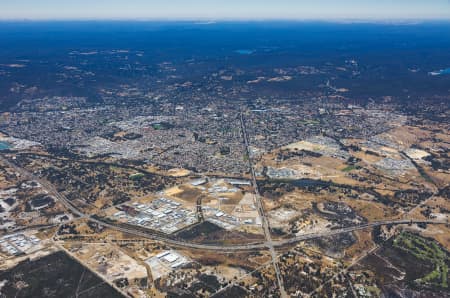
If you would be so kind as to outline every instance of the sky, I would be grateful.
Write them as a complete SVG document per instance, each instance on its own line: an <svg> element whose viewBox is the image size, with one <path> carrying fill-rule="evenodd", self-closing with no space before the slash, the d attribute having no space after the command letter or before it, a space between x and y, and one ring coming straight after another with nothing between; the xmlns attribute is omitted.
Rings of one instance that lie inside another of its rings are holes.
<svg viewBox="0 0 450 298"><path fill-rule="evenodd" d="M450 0L0 0L0 19L34 19L38 20L75 19L143 19L176 20L194 19L201 20L219 20L223 19L238 20L254 20L281 19L293 20L316 19L326 20L343 19L386 19L390 20L425 19L439 19L450 20Z"/></svg>

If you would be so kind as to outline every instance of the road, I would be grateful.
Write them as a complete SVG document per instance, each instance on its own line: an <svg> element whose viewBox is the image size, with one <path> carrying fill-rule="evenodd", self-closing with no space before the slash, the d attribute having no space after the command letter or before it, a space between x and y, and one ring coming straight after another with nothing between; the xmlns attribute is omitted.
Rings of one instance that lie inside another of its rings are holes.
<svg viewBox="0 0 450 298"><path fill-rule="evenodd" d="M152 233L152 231L142 231L107 222L84 213L71 204L67 198L63 194L59 193L55 187L47 181L36 176L24 169L17 166L0 155L0 161L12 168L19 173L25 178L40 183L45 190L63 204L69 210L79 217L88 219L105 227L139 237L162 242L178 247L205 250L224 252L246 251L259 250L270 248L267 242L257 242L244 244L226 245L201 244L170 238L171 237ZM331 236L363 229L384 225L415 224L415 223L438 224L448 224L448 221L428 220L419 220L402 219L398 220L391 220L379 221L333 230L318 233L314 233L299 235L288 239L272 240L271 243L273 247L281 247L291 245L303 241Z"/></svg>
<svg viewBox="0 0 450 298"><path fill-rule="evenodd" d="M270 225L265 213L265 212L259 189L257 182L250 150L247 132L243 113L241 112L240 116L241 128L242 132L247 155L248 159L249 167L252 177L251 181L254 188L255 198L255 203L258 210L264 232L265 237L267 246L270 252L272 260L272 264L274 268L281 297L284 298L288 297L286 290L285 292L284 284L280 270L278 265L277 256L271 234L270 229Z"/></svg>
<svg viewBox="0 0 450 298"><path fill-rule="evenodd" d="M15 170L23 178L37 182L50 194L52 195L59 201L63 204L65 208L69 210L74 214L80 217L86 217L86 215L73 206L67 199L67 198L60 193L56 189L52 184L45 180L41 179L28 171L22 168L11 162L2 156L0 156L0 161L9 167Z"/></svg>
<svg viewBox="0 0 450 298"><path fill-rule="evenodd" d="M85 268L91 268L91 266L85 262L85 261L78 257L70 251L63 246L56 242L53 244L59 249L64 252L71 258L76 262L80 264ZM129 296L121 289L111 281L107 279L104 275L99 273L98 270L88 270L95 275L101 280L113 288L118 292L122 294L125 298ZM75 298L76 297L78 297L78 289L77 289Z"/></svg>

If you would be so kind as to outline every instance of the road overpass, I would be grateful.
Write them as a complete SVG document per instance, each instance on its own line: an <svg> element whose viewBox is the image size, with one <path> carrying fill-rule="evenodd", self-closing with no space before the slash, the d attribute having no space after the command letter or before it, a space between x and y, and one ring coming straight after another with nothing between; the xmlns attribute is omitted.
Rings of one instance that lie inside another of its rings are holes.
<svg viewBox="0 0 450 298"><path fill-rule="evenodd" d="M284 246L293 245L299 242L347 233L355 231L384 225L421 224L448 224L447 220L402 219L396 220L388 220L371 222L339 229L331 230L315 233L311 233L299 235L286 239L271 240L270 244L267 240L263 241L249 243L224 245L220 244L206 244L198 243L172 238L168 235L158 234L150 230L144 231L122 226L119 224L108 222L107 220L95 217L84 213L75 206L49 182L36 176L28 171L16 165L0 155L0 161L17 171L24 178L38 182L49 194L53 196L67 208L72 213L81 218L85 218L102 226L121 232L151 240L159 241L169 245L185 248L223 252L250 251L258 251L272 248L270 247L279 248Z"/></svg>

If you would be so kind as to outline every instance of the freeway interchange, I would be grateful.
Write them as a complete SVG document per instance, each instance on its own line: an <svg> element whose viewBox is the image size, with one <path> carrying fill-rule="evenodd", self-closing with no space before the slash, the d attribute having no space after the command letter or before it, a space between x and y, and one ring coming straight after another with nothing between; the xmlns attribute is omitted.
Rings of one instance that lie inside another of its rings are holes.
<svg viewBox="0 0 450 298"><path fill-rule="evenodd" d="M420 224L418 223L429 224L449 224L444 220L403 219L378 221L317 233L311 233L299 235L288 239L284 239L267 241L262 241L243 244L216 245L210 244L201 244L172 238L168 235L164 235L150 230L144 231L109 222L101 218L84 213L75 206L49 182L36 176L25 169L18 166L4 157L0 155L0 161L12 168L24 178L35 181L41 184L49 194L53 196L71 212L79 218L85 218L105 227L122 232L152 240L164 242L169 245L180 247L195 249L199 249L222 252L248 251L253 250L269 249L272 247L277 248L295 244L299 242L341 234L363 229L385 225Z"/></svg>
<svg viewBox="0 0 450 298"><path fill-rule="evenodd" d="M141 229L127 225L119 224L97 216L85 213L73 205L65 196L57 190L55 186L48 181L40 178L27 170L19 166L0 155L0 161L14 170L24 178L38 182L48 193L53 196L68 210L78 218L87 219L101 226L117 231L138 237L161 242L174 247L221 252L255 251L266 250L270 252L272 265L275 271L279 292L281 297L288 297L285 288L281 272L278 265L278 260L277 253L275 249L294 245L299 242L341 234L384 225L395 225L419 223L430 224L448 224L448 221L430 220L418 220L410 219L386 220L371 222L353 226L325 231L324 232L303 234L287 239L272 239L270 224L266 216L264 208L259 191L255 173L250 156L249 144L246 131L244 118L242 113L240 117L243 137L249 159L248 158L251 177L251 182L254 188L254 202L260 216L265 237L264 241L240 244L218 245L197 243L175 238L173 236L147 229Z"/></svg>

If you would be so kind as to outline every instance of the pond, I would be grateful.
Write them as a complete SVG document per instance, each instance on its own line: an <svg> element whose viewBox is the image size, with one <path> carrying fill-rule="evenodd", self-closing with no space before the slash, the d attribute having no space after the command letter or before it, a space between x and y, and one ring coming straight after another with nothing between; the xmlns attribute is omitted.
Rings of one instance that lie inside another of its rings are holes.
<svg viewBox="0 0 450 298"><path fill-rule="evenodd" d="M434 76L443 75L449 75L450 73L450 68L445 68L447 69L444 69L437 71L430 72L430 75Z"/></svg>
<svg viewBox="0 0 450 298"><path fill-rule="evenodd" d="M0 150L5 150L10 148L12 146L8 143L3 141L0 141Z"/></svg>

